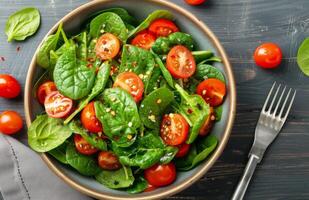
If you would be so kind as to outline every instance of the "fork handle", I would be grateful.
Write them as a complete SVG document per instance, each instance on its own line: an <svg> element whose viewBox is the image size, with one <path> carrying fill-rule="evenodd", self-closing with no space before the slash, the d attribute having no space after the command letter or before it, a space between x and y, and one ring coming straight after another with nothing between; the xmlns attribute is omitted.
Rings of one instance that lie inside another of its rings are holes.
<svg viewBox="0 0 309 200"><path fill-rule="evenodd" d="M252 177L259 160L257 156L253 155L250 155L250 157L243 174L231 199L232 200L242 200L244 196L250 181Z"/></svg>

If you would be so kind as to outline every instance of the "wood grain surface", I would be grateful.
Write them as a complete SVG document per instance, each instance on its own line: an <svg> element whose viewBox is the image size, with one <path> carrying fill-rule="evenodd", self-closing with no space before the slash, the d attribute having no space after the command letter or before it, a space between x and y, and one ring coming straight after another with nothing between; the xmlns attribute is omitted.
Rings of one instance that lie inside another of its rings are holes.
<svg viewBox="0 0 309 200"><path fill-rule="evenodd" d="M205 5L197 7L188 6L181 0L171 0L193 13L210 27L220 40L228 53L236 79L238 96L236 120L230 140L223 154L211 170L199 181L188 189L168 199L187 199L226 200L230 198L241 175L247 160L247 155L253 141L255 125L268 90L274 81L285 84L298 90L295 104L287 121L280 135L268 150L262 162L257 168L256 172L247 192L245 199L254 200L304 200L309 199L309 80L298 68L295 57L300 44L309 34L309 0L209 0ZM24 87L26 75L31 58L38 44L53 24L68 12L87 1L83 0L0 0L0 56L4 57L6 61L0 61L0 73L9 73L14 75ZM4 33L5 22L10 13L27 6L35 6L40 10L42 18L42 24L37 34L23 42L10 44L6 42L6 37ZM252 57L253 51L260 43L269 41L274 42L281 46L284 56L283 62L279 68L274 70L263 70L255 66ZM15 110L24 115L22 95L19 99L11 100L0 99L0 111L10 109ZM25 143L25 131L17 137ZM15 50L20 46L20 51Z"/></svg>

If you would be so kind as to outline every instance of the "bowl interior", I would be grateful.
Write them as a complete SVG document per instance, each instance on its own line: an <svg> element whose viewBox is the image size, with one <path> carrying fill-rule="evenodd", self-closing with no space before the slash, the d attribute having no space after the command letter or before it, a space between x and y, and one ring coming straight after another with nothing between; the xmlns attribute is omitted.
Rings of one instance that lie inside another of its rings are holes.
<svg viewBox="0 0 309 200"><path fill-rule="evenodd" d="M181 31L189 33L192 35L198 45L198 50L210 50L220 57L223 56L214 42L212 37L206 33L197 23L192 21L189 17L184 15L181 11L169 6L172 4L163 3L159 1L148 1L132 0L128 1L116 0L114 1L97 1L97 3L88 4L71 13L70 16L65 18L64 24L64 28L66 32L72 35L79 32L81 26L88 16L93 13L100 10L111 7L122 7L128 10L130 14L141 20L145 19L152 11L159 9L165 9L172 12ZM212 133L216 135L219 140L219 144L220 146L223 138L229 135L230 128L231 120L233 121L234 109L234 105L231 101L235 101L234 84L233 76L229 68L230 67L227 60L223 61L225 62L215 65L223 71L227 80L228 93L223 106L223 112L221 121L216 123ZM50 157L49 163L50 161L58 170L62 171L62 177L66 176L74 182L88 190L109 195L112 196L132 198L132 195L128 194L125 192L109 189L101 185L92 178L82 176L70 168L61 164ZM186 173L181 172L177 174L177 179L175 183L169 186L161 188L152 192L134 195L135 198L140 197L151 196L152 194L159 194L163 192L170 191L175 193L176 190L172 190L176 186L180 186L179 190L188 186L196 180L187 181L191 178L205 167L209 159L208 159L192 170ZM32 96L30 96L29 101L30 120L34 119L36 115L42 112L42 108ZM42 73L42 70L38 67L35 67L30 85L29 91L32 90L33 86L38 78ZM30 91L28 95L32 94Z"/></svg>

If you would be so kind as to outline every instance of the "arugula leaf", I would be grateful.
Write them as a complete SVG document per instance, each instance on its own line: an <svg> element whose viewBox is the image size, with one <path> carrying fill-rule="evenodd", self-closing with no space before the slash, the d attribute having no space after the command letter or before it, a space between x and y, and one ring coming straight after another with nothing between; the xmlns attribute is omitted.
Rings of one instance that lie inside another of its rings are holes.
<svg viewBox="0 0 309 200"><path fill-rule="evenodd" d="M126 192L130 193L131 194L135 194L143 192L148 186L148 182L143 178L145 177L139 176L135 180L133 184L133 185L128 188L127 188Z"/></svg>
<svg viewBox="0 0 309 200"><path fill-rule="evenodd" d="M5 32L8 37L7 41L10 42L14 39L14 40L21 41L34 34L37 30L40 25L40 14L38 9L34 8L25 8L23 9L18 11L12 14L8 19L6 23Z"/></svg>
<svg viewBox="0 0 309 200"><path fill-rule="evenodd" d="M123 167L117 170L109 171L111 170L103 170L98 174L95 177L98 182L109 188L113 189L126 188L131 186L132 184L133 186L134 178L131 168L124 166Z"/></svg>
<svg viewBox="0 0 309 200"><path fill-rule="evenodd" d="M210 78L215 78L220 80L225 83L225 78L221 71L217 68L212 66L213 65L205 64L198 64L194 76L195 77L200 80L204 80Z"/></svg>
<svg viewBox="0 0 309 200"><path fill-rule="evenodd" d="M34 121L33 121L28 130L28 142L31 148L36 151L39 152L46 152L51 150L59 146L68 138L72 135L72 131L67 126L63 125L63 120L61 119L51 118L46 115L38 115Z"/></svg>
<svg viewBox="0 0 309 200"><path fill-rule="evenodd" d="M93 38L97 38L98 37L104 32L105 32L111 33L117 36L124 44L128 37L128 32L126 27L124 23L120 17L116 14L112 12L106 12L99 15L92 20L90 24L90 33Z"/></svg>
<svg viewBox="0 0 309 200"><path fill-rule="evenodd" d="M75 133L80 135L90 144L94 147L101 150L106 151L107 149L107 145L103 138L99 137L98 134L90 133L88 133L86 129L84 129L80 122L81 121L75 120L70 123L69 124L70 129Z"/></svg>
<svg viewBox="0 0 309 200"><path fill-rule="evenodd" d="M130 33L128 38L130 38L136 34L137 33L149 27L152 22L157 19L162 18L173 20L173 16L169 11L165 10L157 10L148 15L148 16L143 22L132 31Z"/></svg>
<svg viewBox="0 0 309 200"><path fill-rule="evenodd" d="M298 50L297 57L297 61L298 65L301 70L305 75L309 76L309 38L306 38L302 43L299 48Z"/></svg>
<svg viewBox="0 0 309 200"><path fill-rule="evenodd" d="M69 117L68 116L64 122L64 124L68 124L86 105L93 99L101 93L105 88L110 74L111 66L109 61L105 61L100 67L93 87L89 95L79 103L78 107Z"/></svg>
<svg viewBox="0 0 309 200"><path fill-rule="evenodd" d="M188 139L187 139L186 143L190 144L194 142L194 141L198 135L200 129L204 123L209 114L209 105L205 102L201 96L195 94L191 95L190 95L181 87L177 84L176 83L175 87L181 97L181 101L180 105L174 106L187 120L191 127Z"/></svg>
<svg viewBox="0 0 309 200"><path fill-rule="evenodd" d="M66 152L66 159L69 165L75 169L80 173L83 175L88 176L92 176L97 174L101 172L101 168L98 166L96 161L93 157L81 154L78 152L73 144L69 144L67 147Z"/></svg>
<svg viewBox="0 0 309 200"><path fill-rule="evenodd" d="M165 79L170 87L175 88L174 83L174 81L171 75L163 63L159 56L154 53L153 53L156 63L158 64L160 69L161 69L162 74Z"/></svg>
<svg viewBox="0 0 309 200"><path fill-rule="evenodd" d="M189 153L184 157L180 159L176 159L175 162L177 169L178 170L183 171L187 171L193 168L208 157L215 149L218 143L218 141L216 137L212 135L199 139L196 143L194 143L191 145Z"/></svg>
<svg viewBox="0 0 309 200"><path fill-rule="evenodd" d="M64 95L70 98L75 100L80 99L86 96L90 92L95 80L95 71L90 69L86 66L84 62L82 62L76 58L76 53L75 46L70 46L59 58L56 64L53 74L54 79L57 89Z"/></svg>
<svg viewBox="0 0 309 200"><path fill-rule="evenodd" d="M69 143L65 142L64 143L57 147L47 152L51 155L56 159L62 163L64 164L68 164L67 160L66 159L66 149L68 144Z"/></svg>
<svg viewBox="0 0 309 200"><path fill-rule="evenodd" d="M130 94L123 90L119 88L111 88L105 90L102 97L103 103L98 101L95 102L95 109L97 118L101 121L105 135L107 136L116 143L120 146L125 147L132 145L134 142L136 137L137 131L141 126L141 123L136 103Z"/></svg>
<svg viewBox="0 0 309 200"><path fill-rule="evenodd" d="M163 113L169 104L173 101L174 101L174 93L165 87L162 87L152 92L147 96L144 99L141 103L139 110L139 112L141 120L146 127L153 129L159 129L162 116Z"/></svg>

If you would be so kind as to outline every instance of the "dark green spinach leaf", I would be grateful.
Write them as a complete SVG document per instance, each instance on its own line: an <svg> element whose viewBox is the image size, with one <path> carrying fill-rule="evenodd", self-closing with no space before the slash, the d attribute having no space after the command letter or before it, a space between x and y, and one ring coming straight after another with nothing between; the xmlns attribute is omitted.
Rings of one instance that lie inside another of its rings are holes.
<svg viewBox="0 0 309 200"><path fill-rule="evenodd" d="M132 186L127 189L126 191L131 194L135 194L143 192L148 186L148 182L141 176L138 176L135 180Z"/></svg>
<svg viewBox="0 0 309 200"><path fill-rule="evenodd" d="M223 109L223 105L219 105L221 106L215 107L214 112L215 110L216 121L220 121L222 116Z"/></svg>
<svg viewBox="0 0 309 200"><path fill-rule="evenodd" d="M81 60L85 61L87 60L88 48L87 50L88 43L88 39L87 32L83 31L85 32L83 32L78 35L72 38L76 41L76 46L77 46L76 48L77 58Z"/></svg>
<svg viewBox="0 0 309 200"><path fill-rule="evenodd" d="M68 144L69 143L65 142L64 143L57 147L47 152L51 155L56 159L62 163L64 164L68 164L67 160L66 159L66 149Z"/></svg>
<svg viewBox="0 0 309 200"><path fill-rule="evenodd" d="M199 63L206 60L210 58L214 55L213 52L209 51L193 51L192 54L194 56L196 63Z"/></svg>
<svg viewBox="0 0 309 200"><path fill-rule="evenodd" d="M205 64L198 64L197 67L196 71L194 75L194 77L195 77L200 80L204 80L210 78L215 78L220 80L225 83L225 78L221 71L217 68L212 66L213 65Z"/></svg>
<svg viewBox="0 0 309 200"><path fill-rule="evenodd" d="M154 53L153 53L155 60L161 70L163 76L170 87L175 88L174 83L174 81L171 75L163 63L159 56Z"/></svg>

